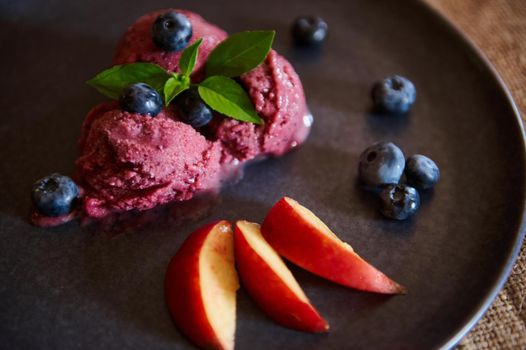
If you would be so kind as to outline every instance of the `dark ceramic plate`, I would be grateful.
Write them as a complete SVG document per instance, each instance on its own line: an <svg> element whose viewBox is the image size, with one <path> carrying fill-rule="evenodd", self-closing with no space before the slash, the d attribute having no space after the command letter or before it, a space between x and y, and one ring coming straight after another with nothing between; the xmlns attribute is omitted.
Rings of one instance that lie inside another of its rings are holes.
<svg viewBox="0 0 526 350"><path fill-rule="evenodd" d="M278 32L275 48L291 60L301 77L315 121L311 136L304 146L289 155L249 166L241 183L224 189L218 197L206 198L129 217L123 221L82 227L75 222L53 229L39 229L28 224L29 186L35 179L52 172L72 173L77 139L84 114L103 98L83 82L108 65L118 38L135 19L148 11L175 5L171 1L3 2L1 8L2 75L0 146L0 345L10 349L170 349L193 348L173 326L164 304L163 277L168 261L191 231L208 221L221 218L261 221L273 202L286 194L307 205L367 259L410 290L407 296L388 297L354 291L327 282L297 268L291 268L310 298L332 325L330 335L309 335L282 328L265 317L242 289L238 295L237 349L420 349L452 346L465 334L492 301L510 271L524 233L525 155L523 134L518 114L506 90L486 61L443 19L418 1L215 1L180 1L176 6L192 9L231 32L249 29L275 28ZM356 184L358 155L366 147L377 140L391 140L401 146L407 155L419 152L431 156L441 167L442 179L435 190L424 194L421 211L407 222L386 221L377 212L374 199ZM418 97L412 113L405 117L387 117L371 113L369 93L372 82L392 73L406 75L417 85ZM299 14L318 14L330 25L329 39L322 50L298 50L291 47L288 31L291 21Z"/></svg>

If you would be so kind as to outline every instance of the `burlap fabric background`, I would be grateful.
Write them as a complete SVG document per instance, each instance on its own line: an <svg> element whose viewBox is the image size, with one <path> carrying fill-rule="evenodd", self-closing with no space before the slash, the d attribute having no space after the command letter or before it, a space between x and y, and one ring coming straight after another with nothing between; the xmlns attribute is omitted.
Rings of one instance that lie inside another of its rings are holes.
<svg viewBox="0 0 526 350"><path fill-rule="evenodd" d="M493 64L511 91L522 115L522 120L526 121L526 0L425 0L448 18L470 38L485 54ZM483 318L478 323L475 327L459 344L458 349L526 349L526 245L523 244L518 260L507 283Z"/></svg>

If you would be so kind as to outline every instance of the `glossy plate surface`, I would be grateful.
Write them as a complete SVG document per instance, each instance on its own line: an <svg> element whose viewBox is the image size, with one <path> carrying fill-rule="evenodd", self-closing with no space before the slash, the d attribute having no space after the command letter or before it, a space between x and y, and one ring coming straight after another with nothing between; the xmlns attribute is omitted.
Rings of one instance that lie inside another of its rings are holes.
<svg viewBox="0 0 526 350"><path fill-rule="evenodd" d="M473 48L441 18L417 1L219 1L62 1L44 2L32 1L3 2L0 6L3 79L2 84L0 138L0 343L8 349L188 349L193 348L174 327L164 303L163 278L169 260L190 232L208 221L219 219L261 221L273 203L286 194L314 211L361 255L410 290L407 296L386 297L344 289L293 267L293 272L312 302L331 323L331 334L311 336L279 327L264 316L242 289L238 295L237 349L421 349L451 346L491 302L510 269L524 232L525 156L523 135L516 109L491 69ZM217 198L205 198L139 215L130 215L125 221L80 227L77 221L54 229L39 229L28 224L29 188L34 180L54 171L72 174L79 128L87 111L104 98L83 83L109 64L119 35L141 14L174 5L194 10L231 33L248 29L277 29L275 48L292 62L302 79L315 123L306 145L280 159L271 159L248 167L241 183L225 188ZM376 210L375 199L356 184L358 156L364 148L379 140L393 140L406 154L425 153L438 163L443 177L435 190L424 194L422 208L414 219L404 222L385 221ZM370 88L374 81L394 73L405 75L416 84L418 96L413 111L406 117L385 117L370 112ZM329 37L322 50L298 50L290 45L289 24L300 14L317 14L329 23Z"/></svg>

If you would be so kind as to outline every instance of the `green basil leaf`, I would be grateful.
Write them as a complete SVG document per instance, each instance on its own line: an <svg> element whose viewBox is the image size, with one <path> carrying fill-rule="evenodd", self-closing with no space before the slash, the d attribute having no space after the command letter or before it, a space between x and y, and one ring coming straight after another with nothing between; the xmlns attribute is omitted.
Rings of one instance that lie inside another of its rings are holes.
<svg viewBox="0 0 526 350"><path fill-rule="evenodd" d="M87 81L87 84L93 87L103 94L113 99L118 99L124 88L133 83L143 82L149 85L160 93L162 92L166 81L171 76L163 68L155 64L147 63L132 63L134 64L117 65L105 70L98 74L93 78Z"/></svg>
<svg viewBox="0 0 526 350"><path fill-rule="evenodd" d="M166 82L164 86L164 93L165 105L168 106L173 99L179 94L190 87L190 82L188 76L181 76L174 73Z"/></svg>
<svg viewBox="0 0 526 350"><path fill-rule="evenodd" d="M237 82L230 78L222 76L211 76L198 85L198 89L199 95L208 106L220 113L238 120L258 124L262 124L263 120L258 116L250 99L246 92Z"/></svg>
<svg viewBox="0 0 526 350"><path fill-rule="evenodd" d="M229 77L235 77L251 70L256 67L264 61L270 51L275 34L275 31L247 31L234 34L229 37L215 48L208 57L206 67L207 76L222 75Z"/></svg>
<svg viewBox="0 0 526 350"><path fill-rule="evenodd" d="M186 48L183 52L180 58L179 62L179 66L181 74L189 76L192 72L195 66L198 55L198 49L202 42L202 38L200 38L191 45Z"/></svg>

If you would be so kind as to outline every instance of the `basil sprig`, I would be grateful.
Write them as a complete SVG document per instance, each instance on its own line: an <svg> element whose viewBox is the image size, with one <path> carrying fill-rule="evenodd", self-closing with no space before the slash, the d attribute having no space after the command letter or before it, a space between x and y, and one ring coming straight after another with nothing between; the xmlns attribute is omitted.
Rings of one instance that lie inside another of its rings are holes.
<svg viewBox="0 0 526 350"><path fill-rule="evenodd" d="M231 78L238 76L253 69L262 63L268 55L275 35L275 31L247 31L234 34L217 46L210 54L206 63L206 70L207 78L199 84L191 84L190 76L194 69L196 64L202 39L196 41L185 49L181 55L179 62L180 72L168 72L160 66L150 63L136 63L114 66L98 74L87 82L91 86L103 94L113 99L118 99L124 88L131 84L141 82L148 84L160 93L167 107L177 95L193 86L197 88L199 95L208 106L219 113L237 120L258 124L262 124L263 120L258 116L248 95L241 85Z"/></svg>
<svg viewBox="0 0 526 350"><path fill-rule="evenodd" d="M195 66L197 60L199 48L202 42L202 38L200 38L191 45L186 48L183 52L180 58L179 63L179 67L182 74L188 76L191 74Z"/></svg>
<svg viewBox="0 0 526 350"><path fill-rule="evenodd" d="M275 35L275 31L247 31L231 35L228 39L219 44L210 54L207 60L206 67L207 76L222 75L229 77L235 77L251 70L263 62L271 48L272 43Z"/></svg>
<svg viewBox="0 0 526 350"><path fill-rule="evenodd" d="M225 115L238 120L252 123L261 124L262 120L257 114L247 94L239 84L231 78L217 75L208 78L198 85L198 91L200 96L206 104L218 112Z"/></svg>
<svg viewBox="0 0 526 350"><path fill-rule="evenodd" d="M166 81L171 75L158 65L149 63L134 63L126 65L117 65L105 70L98 74L93 78L87 81L87 84L93 87L103 94L112 99L118 99L125 87L133 83L142 82L151 86L159 92L162 90Z"/></svg>

